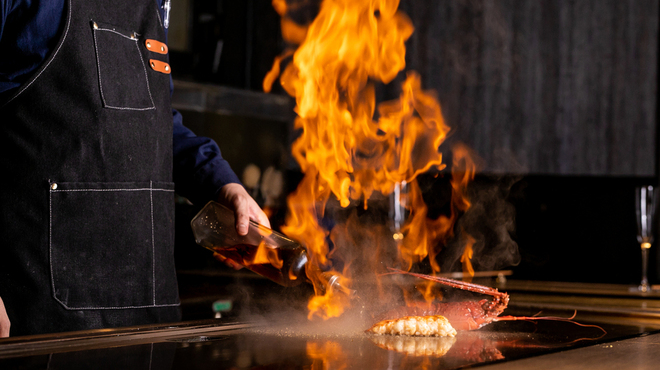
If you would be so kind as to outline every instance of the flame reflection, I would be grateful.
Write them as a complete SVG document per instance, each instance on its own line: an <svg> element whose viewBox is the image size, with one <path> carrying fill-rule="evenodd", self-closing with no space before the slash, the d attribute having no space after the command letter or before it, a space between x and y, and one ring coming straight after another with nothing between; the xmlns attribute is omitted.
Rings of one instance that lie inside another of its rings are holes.
<svg viewBox="0 0 660 370"><path fill-rule="evenodd" d="M314 361L311 366L311 370L341 369L345 369L348 365L348 361L340 343L334 341L329 340L321 342L312 341L307 343L307 356Z"/></svg>
<svg viewBox="0 0 660 370"><path fill-rule="evenodd" d="M382 335L374 335L370 337L371 341L381 348L401 353L412 356L427 356L440 357L446 354L456 341L456 337L425 337Z"/></svg>

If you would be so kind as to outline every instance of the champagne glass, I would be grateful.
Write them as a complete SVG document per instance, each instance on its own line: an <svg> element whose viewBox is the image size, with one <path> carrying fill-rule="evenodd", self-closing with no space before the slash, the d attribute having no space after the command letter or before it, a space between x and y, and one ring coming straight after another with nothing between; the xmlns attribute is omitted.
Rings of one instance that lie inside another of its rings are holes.
<svg viewBox="0 0 660 370"><path fill-rule="evenodd" d="M407 200L406 198L408 194L409 187L406 181L395 183L393 191L390 195L390 202L389 215L391 223L390 229L393 233L393 238L398 246L402 242L404 236L403 232L403 228L406 221L408 211L406 210Z"/></svg>
<svg viewBox="0 0 660 370"><path fill-rule="evenodd" d="M636 187L635 191L637 230L637 240L641 247L642 257L642 275L641 282L637 290L641 292L646 292L650 291L650 286L648 282L647 276L648 258L649 250L654 240L654 214L656 209L657 199L657 192L653 185L642 186Z"/></svg>

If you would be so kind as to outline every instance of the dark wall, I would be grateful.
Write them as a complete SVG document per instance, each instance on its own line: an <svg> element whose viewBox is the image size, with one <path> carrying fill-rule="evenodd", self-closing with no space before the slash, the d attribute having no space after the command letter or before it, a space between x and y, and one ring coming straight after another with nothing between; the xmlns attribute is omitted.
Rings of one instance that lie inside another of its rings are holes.
<svg viewBox="0 0 660 370"><path fill-rule="evenodd" d="M521 257L520 263L512 268L516 279L587 282L602 283L639 284L641 277L641 250L636 238L634 186L644 184L644 179L638 178L606 177L526 176L517 181L512 187L507 199L515 208L516 227L513 236L518 244ZM656 285L660 280L660 255L656 244L650 249L649 268L649 280Z"/></svg>
<svg viewBox="0 0 660 370"><path fill-rule="evenodd" d="M206 1L194 0L180 1L173 0L172 17L182 17L189 13L190 19L176 21L188 24L187 32L188 46L187 50L171 50L171 58L174 78L190 80L252 90L261 90L262 80L271 67L274 59L284 48L280 32L280 17L273 8L271 0L224 0Z"/></svg>
<svg viewBox="0 0 660 370"><path fill-rule="evenodd" d="M409 15L416 29L408 43L407 56L408 67L419 71L426 87L437 90L446 120L456 131L456 137L466 142L485 159L488 171L513 173L588 175L621 175L654 176L656 168L656 118L657 84L658 6L657 0L585 0L573 1L551 0L456 0L446 1L402 0L399 8Z"/></svg>

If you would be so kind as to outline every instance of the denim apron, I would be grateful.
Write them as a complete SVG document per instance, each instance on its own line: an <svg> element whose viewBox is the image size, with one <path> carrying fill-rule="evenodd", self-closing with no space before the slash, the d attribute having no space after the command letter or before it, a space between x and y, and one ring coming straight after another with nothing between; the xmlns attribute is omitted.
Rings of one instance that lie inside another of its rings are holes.
<svg viewBox="0 0 660 370"><path fill-rule="evenodd" d="M172 180L172 120L166 48L152 47L165 41L165 34L155 0L107 1L68 0L65 6L62 32L57 45L37 72L0 106L0 146L7 154L0 156L5 180L0 183L0 293L12 322L11 335L65 331L177 321L181 318L173 257L174 191Z"/></svg>

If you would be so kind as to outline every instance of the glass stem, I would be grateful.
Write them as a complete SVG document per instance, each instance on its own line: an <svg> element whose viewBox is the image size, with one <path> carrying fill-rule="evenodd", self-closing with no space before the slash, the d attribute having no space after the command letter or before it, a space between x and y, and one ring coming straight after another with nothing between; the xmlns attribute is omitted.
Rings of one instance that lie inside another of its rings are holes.
<svg viewBox="0 0 660 370"><path fill-rule="evenodd" d="M648 259L649 249L647 245L649 243L643 243L641 248L642 254L642 274L641 287L646 288L648 288L647 270L648 264Z"/></svg>

